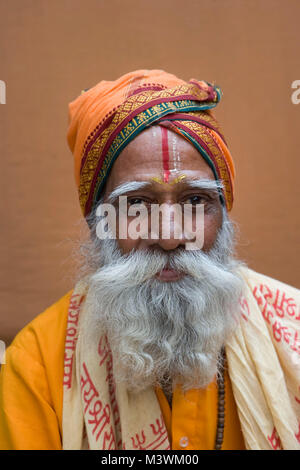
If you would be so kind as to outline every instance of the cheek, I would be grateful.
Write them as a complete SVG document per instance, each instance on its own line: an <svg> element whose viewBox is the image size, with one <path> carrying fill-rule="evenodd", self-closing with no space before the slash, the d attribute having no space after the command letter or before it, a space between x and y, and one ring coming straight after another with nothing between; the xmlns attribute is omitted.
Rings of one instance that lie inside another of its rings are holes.
<svg viewBox="0 0 300 470"><path fill-rule="evenodd" d="M116 232L116 240L119 247L122 253L125 254L129 253L132 249L137 249L140 241L139 239L135 239L131 238L128 232L128 229L130 225L132 218L128 217L120 216L120 218L117 217Z"/></svg>
<svg viewBox="0 0 300 470"><path fill-rule="evenodd" d="M137 248L138 244L138 240L128 239L117 239L117 243L122 253L125 254L129 253L132 249Z"/></svg>
<svg viewBox="0 0 300 470"><path fill-rule="evenodd" d="M222 222L222 215L221 208L217 213L213 214L205 214L204 219L204 242L203 251L209 251L213 246L216 240L218 233L219 229L221 228Z"/></svg>

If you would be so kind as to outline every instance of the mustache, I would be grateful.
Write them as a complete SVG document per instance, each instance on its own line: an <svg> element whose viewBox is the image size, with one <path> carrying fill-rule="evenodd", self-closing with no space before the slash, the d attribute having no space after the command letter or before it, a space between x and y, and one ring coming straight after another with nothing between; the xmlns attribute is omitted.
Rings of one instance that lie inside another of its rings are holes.
<svg viewBox="0 0 300 470"><path fill-rule="evenodd" d="M115 246L114 253L112 257L105 263L91 277L91 282L103 282L107 283L111 286L115 285L120 287L123 278L127 287L134 287L154 278L156 274L166 268L175 270L187 276L199 281L205 281L208 271L213 276L216 282L224 276L224 270L230 269L230 262L220 259L218 252L213 249L209 252L203 252L202 250L190 251L183 248L179 248L172 252L166 252L158 248L149 250L134 250L127 254L122 254L119 249Z"/></svg>

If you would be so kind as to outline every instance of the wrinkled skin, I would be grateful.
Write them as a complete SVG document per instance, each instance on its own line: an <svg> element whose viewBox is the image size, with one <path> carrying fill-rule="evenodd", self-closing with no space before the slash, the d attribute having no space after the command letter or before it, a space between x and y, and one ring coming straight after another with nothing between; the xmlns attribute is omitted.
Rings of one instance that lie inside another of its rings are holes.
<svg viewBox="0 0 300 470"><path fill-rule="evenodd" d="M148 128L140 134L123 149L113 166L106 185L104 200L106 200L109 194L121 184L130 181L148 181L152 184L149 187L126 193L129 203L142 203L148 205L152 203L161 204L165 203L170 205L175 203L204 204L204 238L203 251L209 251L216 239L218 231L222 223L222 207L219 197L208 190L189 187L186 182L190 179L207 179L215 181L213 173L208 165L193 145L182 137L169 130L161 131L161 126L155 126L155 130ZM158 247L165 251L174 250L185 245L186 240L182 237L177 239L172 235L167 239L162 238L158 239L118 239L119 248L125 254L134 249L149 249ZM165 165L163 160L166 156L166 150L162 146L163 132L167 135L169 144L167 157L169 158L168 164L170 171L166 181ZM177 161L175 170L174 157L174 147L176 147Z"/></svg>

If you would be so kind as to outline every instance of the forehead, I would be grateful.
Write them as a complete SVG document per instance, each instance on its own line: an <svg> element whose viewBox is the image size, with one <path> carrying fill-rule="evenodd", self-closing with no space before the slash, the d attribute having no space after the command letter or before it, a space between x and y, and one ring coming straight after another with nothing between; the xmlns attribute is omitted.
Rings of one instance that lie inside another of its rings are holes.
<svg viewBox="0 0 300 470"><path fill-rule="evenodd" d="M152 126L141 133L123 149L113 166L107 181L107 192L111 191L124 182L133 181L149 181L153 178L171 182L183 174L188 178L210 179L215 180L213 172L199 152L188 140L174 132L160 126Z"/></svg>

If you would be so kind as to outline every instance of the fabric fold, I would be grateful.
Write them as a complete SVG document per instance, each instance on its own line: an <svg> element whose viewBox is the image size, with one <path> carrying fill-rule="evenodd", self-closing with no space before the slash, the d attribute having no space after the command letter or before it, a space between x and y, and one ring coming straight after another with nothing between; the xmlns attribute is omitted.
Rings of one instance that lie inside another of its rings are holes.
<svg viewBox="0 0 300 470"><path fill-rule="evenodd" d="M235 312L238 324L233 335L225 346L229 373L246 447L250 450L284 449L291 450L300 450L300 359L299 332L300 316L296 306L300 303L298 290L246 268L241 271L247 285L241 304L240 312ZM115 384L113 359L105 331L101 331L101 327L89 331L88 284L82 281L76 285L70 303L66 340L63 409L63 449L119 449L162 450L170 448L168 435L154 388L149 388L137 394L129 392L123 384Z"/></svg>

